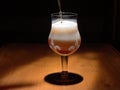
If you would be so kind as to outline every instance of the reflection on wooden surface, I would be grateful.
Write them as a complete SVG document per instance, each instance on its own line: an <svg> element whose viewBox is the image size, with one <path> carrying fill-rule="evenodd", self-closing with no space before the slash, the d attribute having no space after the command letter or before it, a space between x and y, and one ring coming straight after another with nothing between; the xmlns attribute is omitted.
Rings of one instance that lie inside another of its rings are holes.
<svg viewBox="0 0 120 90"><path fill-rule="evenodd" d="M83 76L84 80L80 83L73 85L66 85L68 86L63 85L59 86L60 85L53 85L48 83L44 81L44 77L49 74L54 72L58 72L61 71L60 56L56 54L51 50L47 44L33 44L13 43L14 44L9 44L0 48L0 90L120 90L120 79L119 74L120 76L120 69L119 71L120 65L120 53L114 48L111 45L107 44L93 44L81 45L81 46L78 51L69 57L69 61L68 70L71 72L77 73Z"/></svg>

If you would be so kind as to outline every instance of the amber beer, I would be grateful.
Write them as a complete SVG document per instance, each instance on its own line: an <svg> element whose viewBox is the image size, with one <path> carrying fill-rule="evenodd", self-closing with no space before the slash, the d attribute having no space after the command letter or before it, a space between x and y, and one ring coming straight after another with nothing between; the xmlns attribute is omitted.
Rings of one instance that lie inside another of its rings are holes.
<svg viewBox="0 0 120 90"><path fill-rule="evenodd" d="M52 23L51 31L49 36L48 41L49 45L52 50L60 55L65 56L67 56L73 53L79 48L81 41L80 35L78 31L77 23L73 21L67 20L63 20L61 21L63 22L59 21Z"/></svg>

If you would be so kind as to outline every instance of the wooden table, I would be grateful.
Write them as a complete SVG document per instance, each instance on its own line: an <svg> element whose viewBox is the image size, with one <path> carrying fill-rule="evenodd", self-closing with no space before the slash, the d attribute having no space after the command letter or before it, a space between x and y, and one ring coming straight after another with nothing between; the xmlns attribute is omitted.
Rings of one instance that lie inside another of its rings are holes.
<svg viewBox="0 0 120 90"><path fill-rule="evenodd" d="M44 81L44 77L49 74L55 72L61 71L61 67L60 56L56 54L51 50L47 44L31 43L13 43L2 46L0 49L0 90L120 90L120 54L112 45L108 44L82 44L78 51L69 57L69 63L68 70L71 72L77 73L83 76L83 78L84 78L82 82L74 85L56 85L50 84Z"/></svg>

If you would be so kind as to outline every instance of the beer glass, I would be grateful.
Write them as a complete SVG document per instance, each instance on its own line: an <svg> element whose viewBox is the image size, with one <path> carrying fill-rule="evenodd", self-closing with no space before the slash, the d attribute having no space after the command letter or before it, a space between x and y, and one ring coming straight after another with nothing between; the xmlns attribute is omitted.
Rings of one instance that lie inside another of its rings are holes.
<svg viewBox="0 0 120 90"><path fill-rule="evenodd" d="M77 21L78 15L77 13L67 12L62 12L61 14L58 12L54 13L52 13L51 16L51 28L48 38L48 43L50 47L53 51L54 52L61 56L61 61L62 71L60 72L52 73L50 74L45 77L45 81L46 81L53 84L60 85L70 85L78 83L82 81L83 79L83 77L82 76L75 73L71 72L68 71L68 61L69 61L68 59L69 55L70 55L76 52L80 46L81 42L81 38L80 33L78 28L78 24Z"/></svg>

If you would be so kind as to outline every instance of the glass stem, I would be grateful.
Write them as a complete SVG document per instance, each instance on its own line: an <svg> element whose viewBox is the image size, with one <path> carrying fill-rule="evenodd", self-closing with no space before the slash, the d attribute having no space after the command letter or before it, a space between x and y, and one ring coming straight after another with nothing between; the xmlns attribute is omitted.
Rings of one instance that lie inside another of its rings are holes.
<svg viewBox="0 0 120 90"><path fill-rule="evenodd" d="M68 77L68 56L61 56L61 60L62 68L61 77L64 79Z"/></svg>

